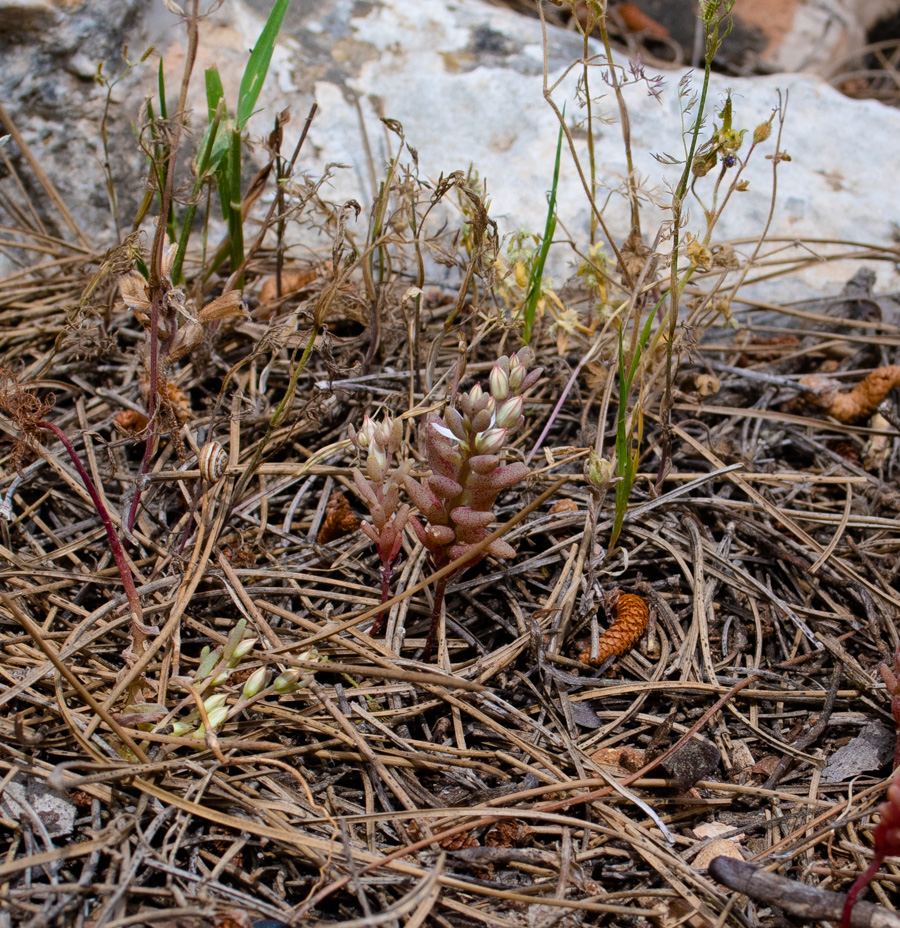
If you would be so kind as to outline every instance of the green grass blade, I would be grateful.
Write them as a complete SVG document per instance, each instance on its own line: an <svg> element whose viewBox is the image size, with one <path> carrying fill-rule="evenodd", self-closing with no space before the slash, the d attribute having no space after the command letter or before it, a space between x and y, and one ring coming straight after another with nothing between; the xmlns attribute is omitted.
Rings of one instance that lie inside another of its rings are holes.
<svg viewBox="0 0 900 928"><path fill-rule="evenodd" d="M205 81L208 111L208 122L211 124L218 110L220 101L224 99L224 90L218 70L215 65L205 70Z"/></svg>
<svg viewBox="0 0 900 928"><path fill-rule="evenodd" d="M531 271L529 286L523 306L524 329L522 337L525 344L530 343L537 306L541 293L541 284L543 273L556 225L556 204L561 158L563 132L561 126L559 131L552 185L548 202L548 210L544 233L539 252Z"/></svg>
<svg viewBox="0 0 900 928"><path fill-rule="evenodd" d="M178 283L183 283L183 263L195 216L197 211L199 194L207 174L213 167L211 162L213 143L218 134L218 130L225 111L223 100L218 111L204 136L200 150L201 153L196 168L196 175L191 198L184 217L178 248L172 270L172 280Z"/></svg>
<svg viewBox="0 0 900 928"><path fill-rule="evenodd" d="M244 251L241 204L242 200L241 183L241 133L239 128L235 127L231 133L231 150L228 159L223 162L226 184L222 192L223 201L227 189L229 198L229 215L228 219L231 244L231 272L236 271L243 261ZM236 285L240 290L243 280L239 280Z"/></svg>
<svg viewBox="0 0 900 928"><path fill-rule="evenodd" d="M290 0L276 0L266 23L252 51L242 79L237 106L237 126L242 130L253 111L265 80L271 60L275 43Z"/></svg>
<svg viewBox="0 0 900 928"><path fill-rule="evenodd" d="M165 82L163 60L161 56L159 63L158 74L158 88L160 108L160 114L162 119L168 119L166 97Z"/></svg>

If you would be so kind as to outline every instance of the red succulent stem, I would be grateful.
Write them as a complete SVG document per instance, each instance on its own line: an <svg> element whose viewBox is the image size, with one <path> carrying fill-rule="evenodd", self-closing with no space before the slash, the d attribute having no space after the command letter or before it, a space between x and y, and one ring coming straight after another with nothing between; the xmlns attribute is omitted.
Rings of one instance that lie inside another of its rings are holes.
<svg viewBox="0 0 900 928"><path fill-rule="evenodd" d="M856 880L847 894L844 904L842 914L841 928L851 928L852 911L858 896L876 874L885 858L885 854L876 851L874 858L865 871Z"/></svg>
<svg viewBox="0 0 900 928"><path fill-rule="evenodd" d="M119 573L132 615L132 632L135 653L139 656L143 649L145 638L143 627L143 612L132 574L116 531L108 511L90 476L87 472L67 435L56 425L47 421L39 421L37 427L53 434L59 439L65 448L86 489L106 531L112 553Z"/></svg>
<svg viewBox="0 0 900 928"><path fill-rule="evenodd" d="M421 659L424 663L429 661L435 646L440 625L441 613L447 585L451 577L456 575L456 571L439 579L435 585L430 628L425 643Z"/></svg>
<svg viewBox="0 0 900 928"><path fill-rule="evenodd" d="M393 574L393 567L388 563L382 564L381 579L381 602L384 603L390 598L390 585ZM373 636L380 633L384 626L387 614L385 610L381 610L376 617L369 634Z"/></svg>

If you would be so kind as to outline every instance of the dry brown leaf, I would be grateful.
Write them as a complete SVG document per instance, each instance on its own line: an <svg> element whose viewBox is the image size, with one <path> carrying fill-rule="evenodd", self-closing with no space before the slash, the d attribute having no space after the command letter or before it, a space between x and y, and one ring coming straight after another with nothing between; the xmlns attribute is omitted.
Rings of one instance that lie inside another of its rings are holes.
<svg viewBox="0 0 900 928"><path fill-rule="evenodd" d="M303 271L293 271L283 273L281 278L282 286L282 297L298 292L314 281L318 275L311 268ZM259 301L261 305L273 302L278 299L277 277L273 276L265 281L260 291Z"/></svg>

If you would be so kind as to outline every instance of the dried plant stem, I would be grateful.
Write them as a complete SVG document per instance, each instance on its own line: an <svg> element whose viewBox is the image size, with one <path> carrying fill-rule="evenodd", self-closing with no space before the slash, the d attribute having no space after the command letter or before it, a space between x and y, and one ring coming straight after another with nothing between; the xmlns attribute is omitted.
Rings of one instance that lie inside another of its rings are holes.
<svg viewBox="0 0 900 928"><path fill-rule="evenodd" d="M139 657L143 653L146 637L142 608L131 571L119 538L108 511L90 476L87 472L67 435L56 424L46 421L39 421L36 426L55 435L64 446L86 489L106 531L112 553L120 576L131 613L131 622L132 650L135 657Z"/></svg>
<svg viewBox="0 0 900 928"><path fill-rule="evenodd" d="M31 637L35 644L73 687L83 701L96 713L97 717L103 720L140 762L147 763L148 759L142 750L110 714L105 707L98 702L61 658L46 641L40 628L4 592L0 591L0 600Z"/></svg>
<svg viewBox="0 0 900 928"><path fill-rule="evenodd" d="M149 343L149 371L150 381L148 407L149 420L143 458L140 467L140 476L148 472L156 445L158 432L156 413L158 409L160 340L159 335L159 324L161 307L166 294L166 284L162 270L162 264L166 235L166 220L173 195L176 158L180 142L187 104L187 94L199 42L199 0L193 0L190 14L187 18L188 45L179 98L165 170L165 179L160 198L160 212L154 236L149 267L149 287L151 298ZM126 518L125 527L128 534L132 531L136 520L142 494L140 482L138 482Z"/></svg>

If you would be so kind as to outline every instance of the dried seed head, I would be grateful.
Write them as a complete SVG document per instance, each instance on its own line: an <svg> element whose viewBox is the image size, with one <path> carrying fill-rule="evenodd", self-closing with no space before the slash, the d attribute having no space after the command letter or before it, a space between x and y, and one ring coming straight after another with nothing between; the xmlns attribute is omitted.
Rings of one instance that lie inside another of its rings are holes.
<svg viewBox="0 0 900 928"><path fill-rule="evenodd" d="M202 324L192 320L179 328L175 335L167 356L169 363L173 362L191 353L199 344L203 337L204 330Z"/></svg>
<svg viewBox="0 0 900 928"><path fill-rule="evenodd" d="M197 315L197 319L201 324L206 325L214 321L239 320L248 319L247 306L240 291L232 290L223 294L201 308Z"/></svg>
<svg viewBox="0 0 900 928"><path fill-rule="evenodd" d="M588 482L594 489L601 490L605 488L611 480L613 475L613 465L609 459L598 455L592 448L589 454L589 458L584 469L585 476Z"/></svg>
<svg viewBox="0 0 900 928"><path fill-rule="evenodd" d="M762 143L770 137L772 126L772 120L771 119L760 124L754 129L753 136L753 142L756 144Z"/></svg>

